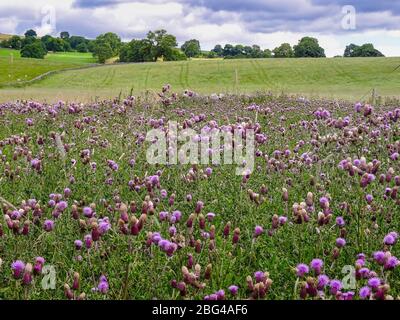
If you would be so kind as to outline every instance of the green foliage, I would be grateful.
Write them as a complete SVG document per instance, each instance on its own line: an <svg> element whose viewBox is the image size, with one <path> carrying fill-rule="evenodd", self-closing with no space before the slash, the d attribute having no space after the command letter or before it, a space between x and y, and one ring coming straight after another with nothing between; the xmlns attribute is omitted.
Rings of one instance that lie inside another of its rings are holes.
<svg viewBox="0 0 400 320"><path fill-rule="evenodd" d="M319 46L318 40L316 38L308 37L304 37L299 41L298 45L294 45L294 53L295 57L312 57L314 58L325 57L325 53L323 48Z"/></svg>
<svg viewBox="0 0 400 320"><path fill-rule="evenodd" d="M173 48L178 45L175 36L168 34L166 30L163 29L154 31L148 31L147 38L151 42L153 59L155 62L157 59L162 57L165 61L169 61L173 60L174 56Z"/></svg>
<svg viewBox="0 0 400 320"><path fill-rule="evenodd" d="M32 30L34 29L30 29L26 31L24 35L26 37L37 37L37 35L36 31Z"/></svg>
<svg viewBox="0 0 400 320"><path fill-rule="evenodd" d="M353 44L348 45L345 50L344 53L344 57L384 57L384 55L378 50L374 48L373 44L369 43L360 46Z"/></svg>
<svg viewBox="0 0 400 320"><path fill-rule="evenodd" d="M210 51L216 54L215 55L215 56L220 57L222 57L223 53L223 49L221 45L219 44L218 44L214 47L215 48Z"/></svg>
<svg viewBox="0 0 400 320"><path fill-rule="evenodd" d="M119 51L121 47L121 39L114 33L109 32L98 36L94 42L93 52L93 56L97 58L100 63L105 63L106 60L115 56L119 54Z"/></svg>
<svg viewBox="0 0 400 320"><path fill-rule="evenodd" d="M274 57L277 58L290 58L294 57L294 53L292 48L290 44L288 43L284 43L277 47L272 51L274 53Z"/></svg>
<svg viewBox="0 0 400 320"><path fill-rule="evenodd" d="M194 39L187 41L181 46L181 50L184 52L187 57L196 57L200 55L201 54L201 50L200 43L198 40Z"/></svg>
<svg viewBox="0 0 400 320"><path fill-rule="evenodd" d="M80 44L76 46L76 50L79 52L84 53L88 52L88 47L85 42L84 42L80 43Z"/></svg>
<svg viewBox="0 0 400 320"><path fill-rule="evenodd" d="M24 46L21 51L21 57L28 58L30 58L43 59L47 53L47 51L45 47L41 41L37 40L33 42Z"/></svg>
<svg viewBox="0 0 400 320"><path fill-rule="evenodd" d="M66 31L62 31L60 34L60 38L64 40L67 40L70 36L69 32Z"/></svg>
<svg viewBox="0 0 400 320"><path fill-rule="evenodd" d="M121 62L146 62L154 60L152 53L152 46L149 40L145 39L139 40L133 40L127 44L126 44L121 48L119 58Z"/></svg>

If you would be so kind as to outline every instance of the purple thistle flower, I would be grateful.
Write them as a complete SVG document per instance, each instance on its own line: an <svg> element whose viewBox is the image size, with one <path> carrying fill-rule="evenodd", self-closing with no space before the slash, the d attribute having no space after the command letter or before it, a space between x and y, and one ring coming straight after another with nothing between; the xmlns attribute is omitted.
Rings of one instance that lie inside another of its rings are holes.
<svg viewBox="0 0 400 320"><path fill-rule="evenodd" d="M302 264L298 264L296 268L296 273L298 277L302 277L306 274L308 274L309 270L309 268L306 264L300 263Z"/></svg>
<svg viewBox="0 0 400 320"><path fill-rule="evenodd" d="M51 232L54 228L54 221L52 220L45 220L43 226L44 230L47 232Z"/></svg>
<svg viewBox="0 0 400 320"><path fill-rule="evenodd" d="M382 251L378 251L374 253L373 256L374 259L378 264L383 265L385 260L385 253Z"/></svg>
<svg viewBox="0 0 400 320"><path fill-rule="evenodd" d="M254 277L255 277L257 283L259 282L263 282L265 280L265 276L264 272L260 271L258 271L254 273Z"/></svg>
<svg viewBox="0 0 400 320"><path fill-rule="evenodd" d="M310 266L314 271L318 276L321 273L323 265L323 261L320 259L313 259L310 264Z"/></svg>
<svg viewBox="0 0 400 320"><path fill-rule="evenodd" d="M25 264L24 262L20 260L15 260L11 265L11 269L13 270L13 274L14 278L18 279L22 277L25 268Z"/></svg>
<svg viewBox="0 0 400 320"><path fill-rule="evenodd" d="M91 207L85 207L84 206L83 211L84 216L89 218L93 217L93 211Z"/></svg>
<svg viewBox="0 0 400 320"><path fill-rule="evenodd" d="M396 241L396 238L391 234L389 234L385 236L383 241L385 245L394 245Z"/></svg>
<svg viewBox="0 0 400 320"><path fill-rule="evenodd" d="M100 293L105 294L107 293L109 289L109 285L107 279L103 274L100 278L99 283L97 288Z"/></svg>
<svg viewBox="0 0 400 320"><path fill-rule="evenodd" d="M361 299L368 299L370 297L371 293L371 291L368 286L366 286L362 287L359 291L359 295Z"/></svg>
<svg viewBox="0 0 400 320"><path fill-rule="evenodd" d="M343 217L339 216L341 217L337 217L336 220L336 225L340 227L344 227L345 225L345 219L344 221Z"/></svg>
<svg viewBox="0 0 400 320"><path fill-rule="evenodd" d="M238 288L239 290L238 286L234 285L230 285L228 289L230 293L234 296L236 296L238 292Z"/></svg>
<svg viewBox="0 0 400 320"><path fill-rule="evenodd" d="M254 233L254 237L256 238L262 234L263 233L263 229L261 225L260 227L259 225L255 227Z"/></svg>
<svg viewBox="0 0 400 320"><path fill-rule="evenodd" d="M336 241L336 246L339 248L341 248L345 246L346 244L346 240L343 238L337 238Z"/></svg>
<svg viewBox="0 0 400 320"><path fill-rule="evenodd" d="M381 284L381 280L379 278L375 277L368 279L368 286L374 289L379 288L377 287Z"/></svg>
<svg viewBox="0 0 400 320"><path fill-rule="evenodd" d="M80 240L75 240L74 243L76 250L80 250L82 247L83 246L83 242Z"/></svg>
<svg viewBox="0 0 400 320"><path fill-rule="evenodd" d="M342 284L340 280L334 279L335 280L331 280L329 284L330 288L330 290L331 294L336 295L336 293L342 289Z"/></svg>
<svg viewBox="0 0 400 320"><path fill-rule="evenodd" d="M325 288L329 283L329 277L326 275L323 274L318 276L318 281L317 286L319 290L323 290L323 288Z"/></svg>

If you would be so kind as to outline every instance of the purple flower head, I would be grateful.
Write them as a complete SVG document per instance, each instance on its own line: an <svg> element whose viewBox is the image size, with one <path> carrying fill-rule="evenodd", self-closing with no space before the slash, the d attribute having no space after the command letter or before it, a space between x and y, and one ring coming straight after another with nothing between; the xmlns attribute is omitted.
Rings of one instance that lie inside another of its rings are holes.
<svg viewBox="0 0 400 320"><path fill-rule="evenodd" d="M25 268L25 264L24 262L20 260L15 260L11 265L11 269L13 270L13 274L14 278L18 279L22 277Z"/></svg>
<svg viewBox="0 0 400 320"><path fill-rule="evenodd" d="M57 210L59 211L62 212L66 209L68 205L66 201L60 201L58 204L57 202L56 209Z"/></svg>
<svg viewBox="0 0 400 320"><path fill-rule="evenodd" d="M80 240L75 240L74 243L76 250L80 250L82 247L83 246L83 242Z"/></svg>
<svg viewBox="0 0 400 320"><path fill-rule="evenodd" d="M234 285L230 285L228 289L231 294L231 295L236 296L238 292L238 288L239 290L238 286Z"/></svg>
<svg viewBox="0 0 400 320"><path fill-rule="evenodd" d="M307 275L309 271L309 267L306 264L300 263L302 264L298 264L296 268L296 275L299 277L303 277L306 273Z"/></svg>
<svg viewBox="0 0 400 320"><path fill-rule="evenodd" d="M340 227L344 227L345 225L345 219L344 221L343 217L339 216L341 217L337 217L336 220L336 225Z"/></svg>
<svg viewBox="0 0 400 320"><path fill-rule="evenodd" d="M93 217L93 211L91 207L84 207L83 209L83 213L85 217L89 218Z"/></svg>
<svg viewBox="0 0 400 320"><path fill-rule="evenodd" d="M369 287L367 286L365 286L361 288L359 292L360 299L368 299L370 297L371 293L371 291Z"/></svg>
<svg viewBox="0 0 400 320"><path fill-rule="evenodd" d="M331 280L329 284L330 288L330 290L331 294L336 295L336 293L342 289L342 284L340 280L334 279L335 280Z"/></svg>
<svg viewBox="0 0 400 320"><path fill-rule="evenodd" d="M168 212L164 211L161 211L159 214L159 220L162 221L166 220L168 216Z"/></svg>
<svg viewBox="0 0 400 320"><path fill-rule="evenodd" d="M109 285L107 279L104 275L102 275L99 280L99 283L97 288L100 293L105 294L107 293L109 289Z"/></svg>
<svg viewBox="0 0 400 320"><path fill-rule="evenodd" d="M209 212L206 216L209 222L213 221L213 220L215 217L215 213Z"/></svg>
<svg viewBox="0 0 400 320"><path fill-rule="evenodd" d="M394 245L396 241L396 238L391 234L389 234L385 236L383 241L385 245Z"/></svg>
<svg viewBox="0 0 400 320"><path fill-rule="evenodd" d="M318 281L317 286L319 290L323 290L323 288L325 288L329 283L329 277L326 275L323 274L318 276Z"/></svg>
<svg viewBox="0 0 400 320"><path fill-rule="evenodd" d="M261 271L258 271L254 273L254 277L255 277L257 283L259 282L263 282L265 279L265 273Z"/></svg>
<svg viewBox="0 0 400 320"><path fill-rule="evenodd" d="M394 256L392 256L388 258L384 266L384 269L387 270L392 270L398 266L399 264L399 260Z"/></svg>
<svg viewBox="0 0 400 320"><path fill-rule="evenodd" d="M280 225L284 225L287 221L287 217L285 216L280 216L278 219Z"/></svg>
<svg viewBox="0 0 400 320"><path fill-rule="evenodd" d="M323 261L320 259L313 259L310 264L310 266L314 271L318 276L321 273L323 265Z"/></svg>
<svg viewBox="0 0 400 320"><path fill-rule="evenodd" d="M254 233L254 237L256 237L260 236L263 232L263 227L258 225L258 226L255 227Z"/></svg>
<svg viewBox="0 0 400 320"><path fill-rule="evenodd" d="M341 248L345 246L346 244L346 240L343 238L337 238L336 241L336 246L339 248Z"/></svg>
<svg viewBox="0 0 400 320"><path fill-rule="evenodd" d="M381 283L381 280L379 278L375 277L368 279L368 286L374 289L378 288Z"/></svg>
<svg viewBox="0 0 400 320"><path fill-rule="evenodd" d="M368 268L364 267L360 269L359 272L360 276L365 279L369 277L370 271Z"/></svg>
<svg viewBox="0 0 400 320"><path fill-rule="evenodd" d="M87 249L91 248L92 244L92 240L93 242L91 234L86 234L88 235L85 235L84 239L85 245Z"/></svg>
<svg viewBox="0 0 400 320"><path fill-rule="evenodd" d="M52 220L45 220L43 226L44 230L48 232L52 231L54 228L54 221Z"/></svg>
<svg viewBox="0 0 400 320"><path fill-rule="evenodd" d="M383 265L385 260L385 253L382 251L378 251L374 253L373 256L374 259L378 264Z"/></svg>

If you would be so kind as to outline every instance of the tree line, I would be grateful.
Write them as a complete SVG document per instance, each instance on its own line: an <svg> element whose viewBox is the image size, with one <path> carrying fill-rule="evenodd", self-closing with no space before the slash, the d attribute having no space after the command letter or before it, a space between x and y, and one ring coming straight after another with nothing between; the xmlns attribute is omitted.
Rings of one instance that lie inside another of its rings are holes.
<svg viewBox="0 0 400 320"><path fill-rule="evenodd" d="M158 60L171 61L185 60L189 58L222 58L227 59L260 58L300 58L304 57L321 58L326 57L324 48L319 45L318 39L311 37L304 37L293 47L288 43L284 43L272 50L262 48L258 45L247 46L239 44L235 45L229 44L222 45L218 44L210 51L206 52L201 50L200 42L196 39L187 40L179 48L176 37L163 29L148 32L145 38L132 40L124 43L117 34L110 32L99 35L96 39L91 40L81 36L72 36L66 31L61 32L59 38L48 35L38 38L36 33L33 29L26 31L23 38L15 35L0 43L2 47L10 48L21 50L21 57L44 58L48 51L59 52L66 51L91 52L99 63L104 63L111 58L118 57L120 62L149 62ZM384 56L381 52L374 48L373 44L368 43L360 46L353 44L348 45L344 52L343 57L377 57Z"/></svg>

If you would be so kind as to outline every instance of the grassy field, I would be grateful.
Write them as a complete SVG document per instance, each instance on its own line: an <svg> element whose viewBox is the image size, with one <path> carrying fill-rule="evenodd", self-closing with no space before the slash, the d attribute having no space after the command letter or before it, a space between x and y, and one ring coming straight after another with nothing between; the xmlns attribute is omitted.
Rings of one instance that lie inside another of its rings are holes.
<svg viewBox="0 0 400 320"><path fill-rule="evenodd" d="M78 67L90 64L95 63L95 60L90 53L78 53L74 52L60 53L49 53L43 60L39 59L35 59L21 58L19 51L8 49L0 49L0 87L9 84L30 80L46 72L54 70L59 70Z"/></svg>
<svg viewBox="0 0 400 320"><path fill-rule="evenodd" d="M121 92L128 93L132 88L134 93L156 90L163 85L169 82L177 92L190 89L200 93L248 93L258 91L266 91L302 94L313 97L320 96L356 100L366 96L375 88L378 95L387 96L400 96L400 70L393 71L400 63L400 58L357 58L347 59L333 58L331 59L272 59L238 60L196 60L180 62L165 62L100 66L96 68L66 71L53 75L24 88L7 88L0 91L1 101L19 98L56 99L70 100L76 98L87 101L97 97L106 98L117 95ZM44 61L15 59L13 64L7 64L8 59L3 52L2 64L15 72L6 71L2 76L3 83L9 76L12 80L28 78L45 71L82 65L93 61L90 55L75 53L49 55ZM29 75L25 76L27 68L26 63L29 63Z"/></svg>

